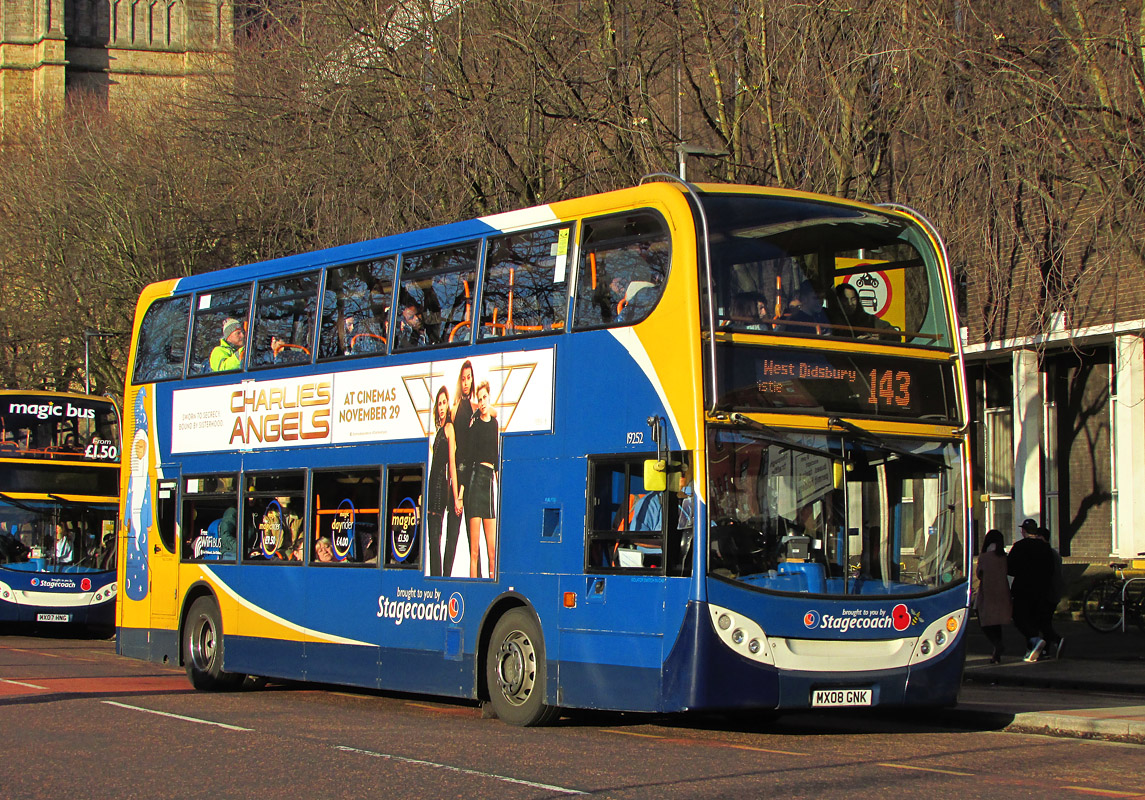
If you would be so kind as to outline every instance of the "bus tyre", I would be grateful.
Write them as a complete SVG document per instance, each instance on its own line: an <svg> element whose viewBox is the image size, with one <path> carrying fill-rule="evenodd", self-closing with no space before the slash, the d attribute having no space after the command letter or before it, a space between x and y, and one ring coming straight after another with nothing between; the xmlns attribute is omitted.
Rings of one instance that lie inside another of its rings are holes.
<svg viewBox="0 0 1145 800"><path fill-rule="evenodd" d="M546 665L543 639L537 622L532 614L524 608L513 608L504 614L495 625L489 647L485 672L488 693L493 712L503 721L517 726L536 726L548 724L559 716L559 708L545 704L546 684Z"/></svg>
<svg viewBox="0 0 1145 800"><path fill-rule="evenodd" d="M183 654L186 671L192 686L198 690L221 691L237 688L242 682L243 675L224 672L222 668L223 658L223 636L220 613L214 600L209 597L201 597L193 602L184 627Z"/></svg>

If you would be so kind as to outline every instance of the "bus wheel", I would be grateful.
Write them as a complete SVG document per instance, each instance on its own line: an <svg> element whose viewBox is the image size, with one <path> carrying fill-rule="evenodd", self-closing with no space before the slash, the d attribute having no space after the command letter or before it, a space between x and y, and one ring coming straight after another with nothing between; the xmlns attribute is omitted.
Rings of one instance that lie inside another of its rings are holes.
<svg viewBox="0 0 1145 800"><path fill-rule="evenodd" d="M243 675L229 673L222 671L223 655L223 639L220 613L214 599L200 596L192 605L184 627L183 652L186 671L191 684L198 690L216 691L236 688L242 681Z"/></svg>
<svg viewBox="0 0 1145 800"><path fill-rule="evenodd" d="M559 716L559 707L545 705L546 679L546 666L543 639L538 625L534 618L525 608L513 608L500 618L494 628L488 651L486 667L486 681L492 707L498 718L510 724L522 726L535 726L548 724Z"/></svg>

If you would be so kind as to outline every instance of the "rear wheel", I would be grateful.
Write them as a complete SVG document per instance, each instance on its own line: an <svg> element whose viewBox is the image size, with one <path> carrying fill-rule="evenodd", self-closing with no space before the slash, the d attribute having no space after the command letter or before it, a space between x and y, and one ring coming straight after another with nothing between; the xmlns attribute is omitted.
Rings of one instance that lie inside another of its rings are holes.
<svg viewBox="0 0 1145 800"><path fill-rule="evenodd" d="M1083 599L1083 617L1092 628L1100 632L1112 632L1120 626L1123 614L1122 593L1122 585L1120 581L1106 579L1092 585L1086 592Z"/></svg>
<svg viewBox="0 0 1145 800"><path fill-rule="evenodd" d="M244 679L243 674L229 673L222 670L224 646L221 618L216 602L211 597L201 597L193 602L184 627L183 644L183 654L186 671L191 684L198 690L217 691L236 689Z"/></svg>
<svg viewBox="0 0 1145 800"><path fill-rule="evenodd" d="M523 608L513 608L499 619L494 628L488 651L486 667L486 682L492 708L497 717L510 724L521 726L536 726L548 724L559 716L559 707L544 704L547 678L544 645L539 626L532 614Z"/></svg>

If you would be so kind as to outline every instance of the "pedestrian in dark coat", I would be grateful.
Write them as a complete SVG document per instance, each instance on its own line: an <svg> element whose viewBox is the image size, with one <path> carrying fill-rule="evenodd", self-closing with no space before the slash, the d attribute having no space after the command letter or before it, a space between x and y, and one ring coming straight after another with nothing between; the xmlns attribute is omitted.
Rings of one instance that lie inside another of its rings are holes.
<svg viewBox="0 0 1145 800"><path fill-rule="evenodd" d="M1008 555L1008 572L1013 578L1011 589L1014 624L1027 640L1028 648L1024 660L1028 662L1037 661L1048 643L1057 648L1061 640L1052 627L1052 617L1054 609L1053 586L1054 563L1053 552L1048 542L1038 537L1038 524L1032 519L1026 519L1020 526L1021 538L1012 545Z"/></svg>

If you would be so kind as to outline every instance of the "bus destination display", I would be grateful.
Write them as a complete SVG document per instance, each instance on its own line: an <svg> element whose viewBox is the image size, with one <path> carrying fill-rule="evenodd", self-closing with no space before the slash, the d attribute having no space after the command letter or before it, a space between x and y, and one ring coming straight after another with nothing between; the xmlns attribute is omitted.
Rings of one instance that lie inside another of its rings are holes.
<svg viewBox="0 0 1145 800"><path fill-rule="evenodd" d="M725 410L752 411L784 409L869 416L918 418L952 422L957 419L953 366L942 362L858 353L836 352L812 352L778 348L760 348L725 344L717 349L719 386L719 408Z"/></svg>

